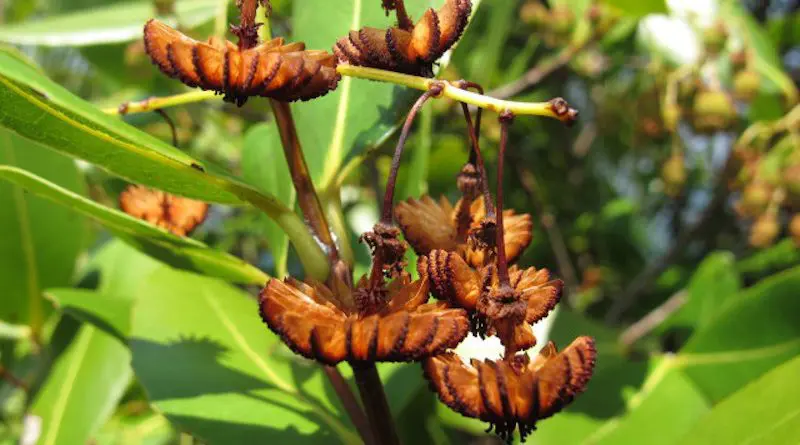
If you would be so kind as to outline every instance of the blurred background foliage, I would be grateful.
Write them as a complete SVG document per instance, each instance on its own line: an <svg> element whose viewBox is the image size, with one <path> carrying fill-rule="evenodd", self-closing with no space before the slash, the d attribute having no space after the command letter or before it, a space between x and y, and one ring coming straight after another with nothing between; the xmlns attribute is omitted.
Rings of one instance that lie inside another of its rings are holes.
<svg viewBox="0 0 800 445"><path fill-rule="evenodd" d="M572 129L550 120L518 118L512 130L506 206L535 216L535 237L520 264L549 268L566 282L562 307L539 328L539 336L563 345L579 334L595 335L600 346L599 366L587 392L565 413L542 422L529 444L795 443L800 435L800 358L800 252L800 117L797 88L800 77L800 3L796 0L548 0L483 0L467 32L438 77L479 82L492 94L533 102L563 95L582 115ZM303 414L315 402L344 418L321 376L270 337L250 306L256 286L232 286L170 268L116 241L100 224L3 181L0 185L0 282L3 287L0 328L0 444L123 444L295 442L326 443L337 428ZM10 0L0 3L0 41L15 47L58 84L101 108L186 91L151 66L140 39L141 27L159 6L171 11L169 2L142 0ZM354 81L344 152L333 160L328 148L337 97L294 106L309 163L320 187L333 184L343 165L354 166L340 188L327 187L324 200L350 236L358 270L365 270L370 257L356 239L375 222L397 119L407 111L408 91ZM217 100L166 109L177 130L177 146L195 158L220 166L293 207L294 199L269 109L264 100L251 100L241 109ZM399 180L399 199L429 195L458 198L454 180L468 154L466 128L455 103L440 99L425 109L410 143ZM192 237L276 276L302 275L302 266L279 228L253 207L212 205L210 217ZM484 426L446 410L427 390L415 365L381 368L405 443L485 443ZM112 208L126 182L103 168L71 159L4 129L0 131L0 162L31 172L77 194ZM349 6L322 0L274 0L272 34L303 38L312 48L327 49L349 26ZM177 1L177 23L197 38L215 33L235 11L232 2L220 0ZM241 344L215 331L224 322L200 315L223 308L261 352L268 350L285 387L248 373ZM146 112L123 117L126 122L169 143L172 131L160 115ZM484 115L482 141L489 164L494 165L499 128L493 114ZM377 0L362 1L373 17L383 16ZM490 346L469 345L483 355L497 354ZM245 395L260 388L261 402ZM380 102L371 109L358 102Z"/></svg>

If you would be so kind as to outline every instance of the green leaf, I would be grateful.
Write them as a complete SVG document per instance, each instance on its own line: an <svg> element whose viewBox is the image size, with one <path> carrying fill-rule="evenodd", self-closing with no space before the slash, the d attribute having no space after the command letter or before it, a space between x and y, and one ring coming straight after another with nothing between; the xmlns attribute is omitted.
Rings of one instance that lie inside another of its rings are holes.
<svg viewBox="0 0 800 445"><path fill-rule="evenodd" d="M0 49L0 102L4 104L0 109L0 125L51 148L96 164L129 180L188 197L206 201L233 204L248 202L265 212L281 226L293 243L308 274L323 281L329 272L326 257L299 217L274 197L266 195L214 168L199 161L158 139L108 115L59 86L8 51Z"/></svg>
<svg viewBox="0 0 800 445"><path fill-rule="evenodd" d="M686 373L711 401L718 402L767 371L800 353L800 325L797 321L797 315L800 311L800 301L797 297L797 291L800 287L800 266L773 276L744 291L721 308L717 314L706 326L695 333L681 351L680 357Z"/></svg>
<svg viewBox="0 0 800 445"><path fill-rule="evenodd" d="M800 385L796 384L797 377L800 373L800 356L774 369L726 399L705 416L697 420L696 425L678 444L704 444L727 445L740 444L759 445L794 444L800 436Z"/></svg>
<svg viewBox="0 0 800 445"><path fill-rule="evenodd" d="M23 170L12 167L0 166L0 178L5 179L32 193L57 203L82 214L98 222L125 241L140 250L177 268L189 270L240 283L263 285L270 278L257 268L229 254L211 249L200 242L189 238L179 237L146 222L132 217L120 211L106 207L72 192Z"/></svg>
<svg viewBox="0 0 800 445"><path fill-rule="evenodd" d="M704 326L714 317L721 307L731 299L736 297L741 287L741 280L735 268L734 255L728 252L719 252L708 255L700 265L689 283L687 302L679 312L671 319L667 323L671 325L683 325L695 328L700 328Z"/></svg>
<svg viewBox="0 0 800 445"><path fill-rule="evenodd" d="M749 275L761 274L770 270L779 270L788 268L800 264L800 251L792 239L784 239L774 246L764 249L758 251L752 255L739 261L736 265L737 271L742 274Z"/></svg>
<svg viewBox="0 0 800 445"><path fill-rule="evenodd" d="M783 70L780 55L770 40L766 31L760 26L740 2L720 2L720 14L726 22L737 28L746 42L754 56L754 67L765 79L763 90L770 92L781 92L786 98L789 106L796 104L798 100L798 90L791 78Z"/></svg>
<svg viewBox="0 0 800 445"><path fill-rule="evenodd" d="M58 309L83 322L94 326L106 333L118 338L121 342L125 342L130 329L130 318L133 301L125 298L110 298L98 292L89 290L65 288L66 289L50 289L46 290L46 296L51 299Z"/></svg>
<svg viewBox="0 0 800 445"><path fill-rule="evenodd" d="M319 99L293 107L300 136L312 176L316 182L329 185L347 157L374 145L396 129L397 122L408 110L411 99L416 93L405 88L382 83L353 79L345 76L340 82L337 90ZM371 0L355 0L347 2L332 2L328 0L297 0L293 5L294 40L306 42L308 48L329 50L338 39L347 35L349 31L368 26L379 28L393 26L395 18L386 16L379 3ZM428 0L407 0L406 5L411 16L420 17L425 8L433 4L439 7L439 2Z"/></svg>
<svg viewBox="0 0 800 445"><path fill-rule="evenodd" d="M134 311L131 344L135 372L157 409L181 429L209 443L358 443L359 439L350 425L345 423L340 409L330 398L331 391L325 387L317 367L292 358L285 360L274 354L282 345L259 318L256 301L242 292L217 280L160 268L143 282Z"/></svg>
<svg viewBox="0 0 800 445"><path fill-rule="evenodd" d="M27 194L22 187L4 183L0 187L0 253L0 280L3 284L3 302L0 306L0 320L15 324L31 324L37 331L43 322L48 304L43 302L41 292L45 288L53 286L65 286L70 284L77 256L84 246L88 233L85 221L80 217L41 198ZM10 165L19 166L60 182L76 196L85 192L85 184L73 161L63 156L45 149L10 132L0 129L0 169Z"/></svg>
<svg viewBox="0 0 800 445"><path fill-rule="evenodd" d="M253 127L245 134L241 160L243 177L263 192L271 194L289 207L294 207L295 194L290 174L284 156L280 138L276 125L259 124ZM262 226L275 262L275 271L277 276L282 277L287 275L287 265L289 246L289 241L287 235L274 221L264 219Z"/></svg>
<svg viewBox="0 0 800 445"><path fill-rule="evenodd" d="M665 0L603 0L603 3L616 8L623 14L627 16L634 16L639 17L651 14L669 14Z"/></svg>
<svg viewBox="0 0 800 445"><path fill-rule="evenodd" d="M81 46L125 42L141 39L144 22L156 15L153 1L145 0L98 7L5 26L0 31L0 41L20 45L61 46ZM220 0L182 0L176 2L176 17L166 17L162 19L172 26L179 24L185 28L191 28L206 22L213 18Z"/></svg>
<svg viewBox="0 0 800 445"><path fill-rule="evenodd" d="M40 445L71 444L87 443L91 437L111 415L114 408L129 383L131 376L129 361L130 355L126 347L113 337L90 325L83 325L64 353L60 355L33 403L32 414L40 417L42 422L41 435L36 443Z"/></svg>

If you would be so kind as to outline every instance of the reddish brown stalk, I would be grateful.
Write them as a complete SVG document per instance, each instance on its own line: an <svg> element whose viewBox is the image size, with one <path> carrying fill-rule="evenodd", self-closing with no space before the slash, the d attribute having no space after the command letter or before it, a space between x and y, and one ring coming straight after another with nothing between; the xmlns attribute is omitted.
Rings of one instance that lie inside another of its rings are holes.
<svg viewBox="0 0 800 445"><path fill-rule="evenodd" d="M0 380L4 380L13 386L27 392L29 389L28 385L22 380L18 378L8 371L0 364Z"/></svg>
<svg viewBox="0 0 800 445"><path fill-rule="evenodd" d="M240 49L247 49L255 47L258 43L258 26L255 22L256 14L260 0L237 0L237 6L240 10L240 22L239 26L231 25L231 32L239 38L238 45Z"/></svg>
<svg viewBox="0 0 800 445"><path fill-rule="evenodd" d="M380 377L373 362L366 363L351 363L357 385L377 444L382 445L399 445L399 440Z"/></svg>
<svg viewBox="0 0 800 445"><path fill-rule="evenodd" d="M486 212L486 217L490 219L494 217L495 211L488 183L488 177L486 173L485 164L479 144L482 109L479 108L476 112L476 117L474 126L468 104L461 103L471 143L471 148L469 162L477 165L479 174L481 179L481 190L483 195ZM466 89L474 89L483 95L483 88L478 84L462 80L456 83L459 88Z"/></svg>
<svg viewBox="0 0 800 445"><path fill-rule="evenodd" d="M501 113L499 119L501 126L501 137L500 141L497 165L497 184L496 197L497 201L496 212L496 236L497 258L497 266L499 283L501 288L511 288L510 283L507 260L505 250L504 233L503 212L504 208L503 197L503 176L505 152L508 141L508 130L514 118L514 114L506 110Z"/></svg>
<svg viewBox="0 0 800 445"><path fill-rule="evenodd" d="M361 407L346 381L336 367L330 366L322 366L325 373L342 403L345 409L350 415L351 420L365 443L369 445L374 444L375 442L369 423L363 412ZM353 414L358 412L358 416Z"/></svg>
<svg viewBox="0 0 800 445"><path fill-rule="evenodd" d="M305 217L308 224L319 241L324 244L332 265L338 258L338 251L333 239L318 196L316 192L304 157L291 111L288 103L275 100L269 100L272 108L279 131L286 159L289 166L290 174L297 193L299 206Z"/></svg>
<svg viewBox="0 0 800 445"><path fill-rule="evenodd" d="M404 30L409 31L413 30L414 24L407 13L404 3L404 0L395 0L395 6L396 14L398 22L398 27Z"/></svg>
<svg viewBox="0 0 800 445"><path fill-rule="evenodd" d="M174 122L164 110L160 109L152 110L162 117L169 127L171 131L172 139L172 145L177 148L179 148L178 143L177 130Z"/></svg>
<svg viewBox="0 0 800 445"><path fill-rule="evenodd" d="M423 106L430 98L438 96L443 90L443 86L438 83L433 83L430 87L415 103L412 107L406 119L403 127L394 153L389 177L387 181L383 204L381 222L388 225L393 225L393 202L397 176L403 151L413 123L416 116Z"/></svg>

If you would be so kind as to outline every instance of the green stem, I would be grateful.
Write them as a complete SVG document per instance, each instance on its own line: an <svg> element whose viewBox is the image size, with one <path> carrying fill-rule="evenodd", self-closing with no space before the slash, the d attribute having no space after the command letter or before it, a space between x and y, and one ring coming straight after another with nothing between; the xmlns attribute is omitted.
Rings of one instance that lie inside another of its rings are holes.
<svg viewBox="0 0 800 445"><path fill-rule="evenodd" d="M434 83L440 83L443 87L442 96L464 103L499 113L507 110L516 115L534 115L554 118L567 123L572 122L576 116L572 113L564 112L557 107L555 101L532 103L511 101L498 99L464 90L444 81L371 68L342 64L337 67L337 71L344 76L373 80L400 85L427 92Z"/></svg>
<svg viewBox="0 0 800 445"><path fill-rule="evenodd" d="M148 112L164 108L205 101L220 97L213 91L203 91L198 90L171 96L150 98L140 101L130 102L126 102L115 108L107 108L102 111L107 114L120 115Z"/></svg>

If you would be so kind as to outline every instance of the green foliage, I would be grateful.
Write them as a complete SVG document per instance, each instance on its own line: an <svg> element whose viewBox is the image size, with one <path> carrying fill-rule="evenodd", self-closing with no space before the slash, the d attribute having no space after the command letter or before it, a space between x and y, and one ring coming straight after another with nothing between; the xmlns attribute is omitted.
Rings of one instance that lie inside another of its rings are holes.
<svg viewBox="0 0 800 445"><path fill-rule="evenodd" d="M217 100L167 109L183 149L165 143L171 128L153 114L110 115L100 108L177 91L180 85L150 66L139 45L143 23L156 14L151 0L16 0L0 6L0 42L20 47L0 46L0 282L0 444L19 443L21 435L38 434L38 444L125 444L362 443L342 403L319 366L292 353L259 319L257 294L270 277L261 270L324 281L329 273L328 258L295 207L297 199L268 101L254 97L241 109ZM533 17L539 0L473 2L473 19L458 47L435 65L440 78L476 80L489 91L534 77L515 100L544 100L563 95L582 112L574 130L552 122L518 117L511 130L505 183L506 206L534 218L533 242L519 266L547 267L566 284L561 306L543 325L538 347L550 339L561 349L581 334L595 337L598 363L587 391L562 412L539 423L528 444L793 444L800 433L796 376L800 370L800 255L791 236L759 251L746 243L752 221L732 211L740 189L730 188L698 229L719 185L747 185L747 173L770 183L765 205L782 225L797 213L797 196L791 193L789 170L800 158L790 130L796 129L798 95L787 52L798 44L797 22L774 0L763 24L740 2L720 1L719 17L729 38L716 54L699 47L700 63L674 68L665 63L663 50L643 40L650 14L682 15L663 0L603 0L593 11L589 0L551 0L545 11L562 13L559 24ZM367 248L354 242L374 221L395 132L418 92L394 85L343 77L335 93L291 106L304 154L344 260L360 272L369 268ZM403 159L396 200L428 194L458 199L455 180L470 148L459 105L440 99L427 104L419 116ZM377 366L403 443L455 444L482 441L487 424L457 414L435 399L416 364L387 363ZM378 0L273 0L270 32L327 51L353 28L394 26ZM209 219L190 237L180 237L115 209L117 196L129 181L212 203ZM739 48L748 53L742 64L761 76L753 101L735 103L736 124L725 132L705 136L692 130L691 103L698 91L713 89L728 101ZM177 0L175 16L160 17L202 41L236 21L234 1ZM481 142L493 191L499 131L495 112L484 113ZM679 154L687 175L674 199L663 196L662 162ZM651 267L659 270L632 299L632 308L613 321L608 312ZM673 92L680 132L666 130L662 108ZM444 0L406 0L413 20ZM733 145L738 175L715 180ZM703 19L680 30L702 35ZM350 365L336 367L353 387Z"/></svg>
<svg viewBox="0 0 800 445"><path fill-rule="evenodd" d="M0 280L3 284L3 303L0 307L0 319L15 324L30 324L40 329L50 306L41 299L41 291L50 286L69 286L78 254L85 246L87 232L84 220L78 216L43 199L26 193L24 187L3 182L0 186L0 224L3 234L0 239ZM6 130L0 130L0 169L25 169L62 184L66 191L76 196L85 193L85 184L73 161L63 156L49 151Z"/></svg>

